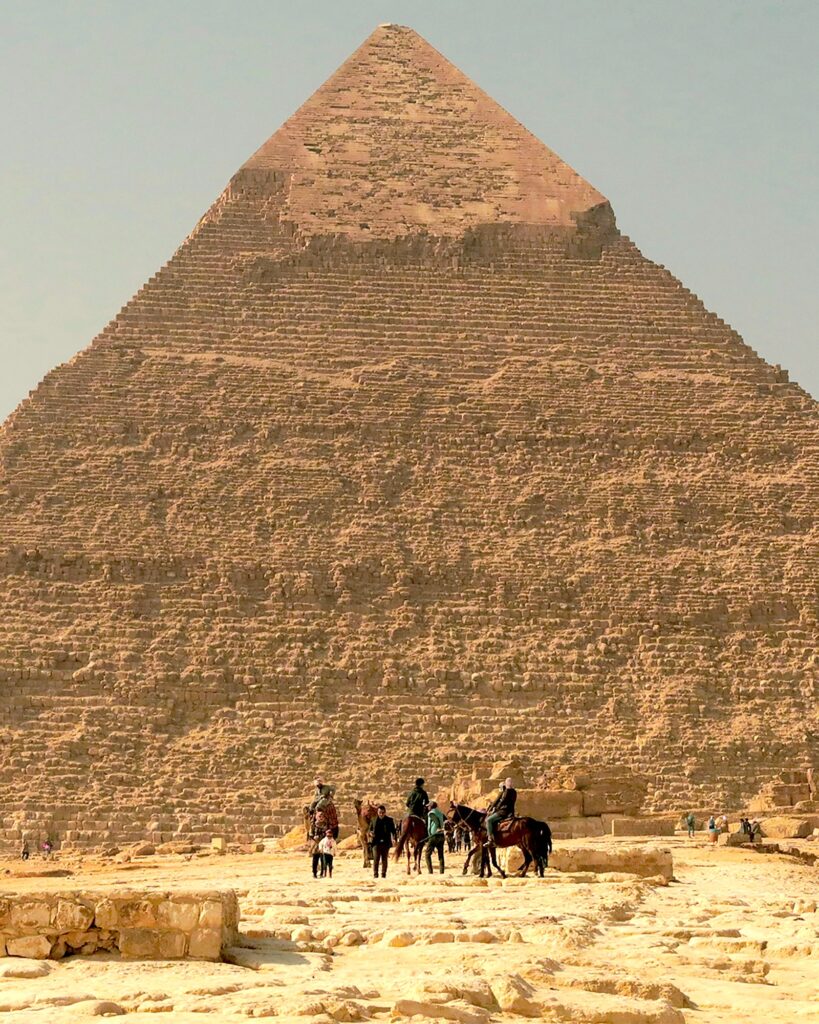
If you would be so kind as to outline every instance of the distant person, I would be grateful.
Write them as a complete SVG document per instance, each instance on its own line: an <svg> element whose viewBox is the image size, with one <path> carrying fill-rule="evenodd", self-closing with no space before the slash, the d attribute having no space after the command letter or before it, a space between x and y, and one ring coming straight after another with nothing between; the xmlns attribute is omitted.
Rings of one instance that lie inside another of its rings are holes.
<svg viewBox="0 0 819 1024"><path fill-rule="evenodd" d="M424 788L425 780L419 777L415 781L415 785L408 795L406 800L406 804L409 814L414 815L425 821L427 816L429 805L429 797Z"/></svg>
<svg viewBox="0 0 819 1024"><path fill-rule="evenodd" d="M371 841L373 852L373 869L374 877L378 878L379 864L381 867L381 878L386 877L389 851L396 837L396 827L393 818L387 815L385 806L382 804L377 806L377 812L371 826Z"/></svg>
<svg viewBox="0 0 819 1024"><path fill-rule="evenodd" d="M709 841L715 844L718 840L719 834L719 828L715 817L713 814L709 817L708 824Z"/></svg>
<svg viewBox="0 0 819 1024"><path fill-rule="evenodd" d="M755 819L750 824L750 832L751 842L755 842L762 839L762 830L760 822Z"/></svg>
<svg viewBox="0 0 819 1024"><path fill-rule="evenodd" d="M333 830L327 829L324 836L320 841L318 845L318 850L322 857L321 870L321 877L328 876L332 878L334 857L337 849L337 844L333 836Z"/></svg>
<svg viewBox="0 0 819 1024"><path fill-rule="evenodd" d="M487 809L488 812L486 822L487 837L489 843L494 843L494 830L501 821L511 819L514 815L517 793L513 787L511 778L507 778L500 786L500 792Z"/></svg>
<svg viewBox="0 0 819 1024"><path fill-rule="evenodd" d="M746 816L740 817L740 824L741 832L746 835L751 836L751 824L749 820Z"/></svg>
<svg viewBox="0 0 819 1024"><path fill-rule="evenodd" d="M427 818L427 826L428 838L425 845L425 852L426 862L429 873L433 873L432 860L433 850L437 850L440 874L444 874L445 868L444 853L445 831L445 817L434 800L429 804L429 810Z"/></svg>
<svg viewBox="0 0 819 1024"><path fill-rule="evenodd" d="M694 838L696 827L696 820L693 812L689 812L685 818L689 838Z"/></svg>
<svg viewBox="0 0 819 1024"><path fill-rule="evenodd" d="M23 844L20 856L21 856L21 860L26 861L30 858L30 852L28 846L28 842L24 840Z"/></svg>
<svg viewBox="0 0 819 1024"><path fill-rule="evenodd" d="M719 830L723 833L729 833L729 823L727 815L723 814L719 820Z"/></svg>

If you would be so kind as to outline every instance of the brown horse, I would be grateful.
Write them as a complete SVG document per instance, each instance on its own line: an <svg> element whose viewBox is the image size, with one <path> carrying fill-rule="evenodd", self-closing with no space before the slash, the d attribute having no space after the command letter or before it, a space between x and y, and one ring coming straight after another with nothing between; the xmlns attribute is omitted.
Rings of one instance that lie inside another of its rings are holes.
<svg viewBox="0 0 819 1024"><path fill-rule="evenodd" d="M449 818L455 824L462 823L469 828L475 845L468 851L462 874L467 873L471 859L477 853L481 858L481 878L485 868L491 873L491 868L485 858L485 851L488 850L492 864L502 877L507 877L496 860L496 848L518 846L524 857L524 863L517 873L521 877L525 876L533 860L540 878L544 876L544 869L548 864L548 855L552 850L551 831L546 823L527 817L517 817L501 821L494 829L495 839L494 844L488 844L485 823L487 813L451 802Z"/></svg>
<svg viewBox="0 0 819 1024"><path fill-rule="evenodd" d="M406 846L407 866L407 874L411 874L411 854L413 855L415 872L420 873L422 847L427 838L427 827L425 821L416 815L410 814L402 821L398 841L395 848L394 859L398 862Z"/></svg>
<svg viewBox="0 0 819 1024"><path fill-rule="evenodd" d="M358 836L364 858L363 865L366 869L372 864L369 836L370 825L377 815L377 808L370 800L366 804L360 799L354 799L354 805L358 826Z"/></svg>

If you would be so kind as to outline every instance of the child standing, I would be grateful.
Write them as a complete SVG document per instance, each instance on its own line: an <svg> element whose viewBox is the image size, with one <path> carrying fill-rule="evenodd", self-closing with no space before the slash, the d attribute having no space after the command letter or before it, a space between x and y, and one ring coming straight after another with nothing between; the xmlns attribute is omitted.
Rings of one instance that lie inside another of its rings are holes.
<svg viewBox="0 0 819 1024"><path fill-rule="evenodd" d="M319 843L318 849L322 857L321 875L332 877L334 856L337 848L337 844L334 838L332 829L327 829L324 836Z"/></svg>

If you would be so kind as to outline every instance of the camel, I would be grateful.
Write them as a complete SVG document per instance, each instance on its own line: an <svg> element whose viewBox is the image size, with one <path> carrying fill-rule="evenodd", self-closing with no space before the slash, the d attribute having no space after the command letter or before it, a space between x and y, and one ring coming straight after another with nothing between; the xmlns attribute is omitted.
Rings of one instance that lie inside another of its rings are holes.
<svg viewBox="0 0 819 1024"><path fill-rule="evenodd" d="M377 807L369 800L365 803L360 799L354 799L354 805L358 827L358 836L363 854L363 865L365 869L372 865L371 849L369 839L370 826L377 813Z"/></svg>

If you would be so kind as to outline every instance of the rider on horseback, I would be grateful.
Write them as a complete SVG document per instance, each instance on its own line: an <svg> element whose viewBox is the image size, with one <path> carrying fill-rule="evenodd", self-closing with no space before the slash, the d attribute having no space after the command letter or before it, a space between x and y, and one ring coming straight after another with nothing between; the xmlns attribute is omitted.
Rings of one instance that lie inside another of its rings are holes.
<svg viewBox="0 0 819 1024"><path fill-rule="evenodd" d="M429 806L429 797L424 788L424 779L419 777L415 781L415 786L406 799L406 806L410 815L414 815L420 818L426 823Z"/></svg>
<svg viewBox="0 0 819 1024"><path fill-rule="evenodd" d="M507 778L504 783L500 783L500 791L498 795L489 805L487 809L486 827L488 843L494 843L494 829L502 820L511 819L514 815L517 792L513 787L512 778Z"/></svg>

